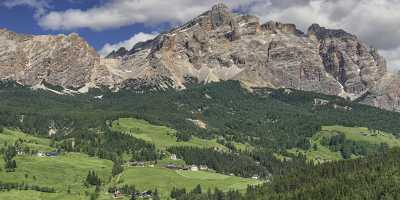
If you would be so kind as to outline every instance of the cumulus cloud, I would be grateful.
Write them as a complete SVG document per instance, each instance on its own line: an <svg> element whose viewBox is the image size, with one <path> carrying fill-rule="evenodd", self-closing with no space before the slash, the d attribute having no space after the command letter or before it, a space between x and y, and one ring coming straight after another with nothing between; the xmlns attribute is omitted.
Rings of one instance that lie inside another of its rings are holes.
<svg viewBox="0 0 400 200"><path fill-rule="evenodd" d="M101 50L99 52L100 55L105 56L112 52L113 50L117 50L122 47L124 47L128 50L132 48L136 43L141 42L143 42L154 38L158 35L155 33L150 34L141 32L137 34L136 34L130 38L130 39L113 44L108 44L110 43L105 44Z"/></svg>
<svg viewBox="0 0 400 200"><path fill-rule="evenodd" d="M103 5L85 10L75 9L71 9L63 11L58 11L50 12L39 21L40 25L45 28L55 30L69 30L79 28L89 28L95 30L102 30L110 28L115 28L140 23L156 24L166 22L174 24L175 23L181 23L209 9L211 5L215 4L216 0L167 0L115 0L113 1L108 1ZM241 5L245 5L250 3L255 0L227 0L226 3L233 7L237 7Z"/></svg>
<svg viewBox="0 0 400 200"><path fill-rule="evenodd" d="M49 2L46 0L6 0L1 4L9 8L13 8L19 6L27 6L31 7L35 9L35 17L38 18L46 13L47 9L51 6L49 6Z"/></svg>

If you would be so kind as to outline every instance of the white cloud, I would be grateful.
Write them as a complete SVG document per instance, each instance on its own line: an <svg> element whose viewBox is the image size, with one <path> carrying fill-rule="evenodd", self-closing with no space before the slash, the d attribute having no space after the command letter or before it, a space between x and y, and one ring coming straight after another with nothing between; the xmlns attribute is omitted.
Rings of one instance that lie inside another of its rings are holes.
<svg viewBox="0 0 400 200"><path fill-rule="evenodd" d="M5 6L9 8L13 8L19 6L28 6L33 8L34 10L35 8L35 18L38 18L46 13L47 9L50 7L49 4L47 0L6 0L1 4L4 6Z"/></svg>
<svg viewBox="0 0 400 200"><path fill-rule="evenodd" d="M154 38L158 35L156 33L150 34L149 34L141 32L131 37L130 39L113 44L108 44L110 43L105 44L101 50L99 52L100 55L105 56L112 52L113 50L117 50L122 47L124 47L128 50L130 50L136 43L141 42L143 42Z"/></svg>
<svg viewBox="0 0 400 200"><path fill-rule="evenodd" d="M89 28L95 30L101 30L130 25L138 23L155 24L166 22L169 23L182 23L209 9L211 5L216 4L215 0L138 0L114 0L112 1L108 1L103 5L85 10L75 9L71 9L63 11L54 11L49 13L40 19L39 24L44 28L54 30L68 30L80 28ZM241 5L246 5L255 0L227 0L226 3L235 8Z"/></svg>

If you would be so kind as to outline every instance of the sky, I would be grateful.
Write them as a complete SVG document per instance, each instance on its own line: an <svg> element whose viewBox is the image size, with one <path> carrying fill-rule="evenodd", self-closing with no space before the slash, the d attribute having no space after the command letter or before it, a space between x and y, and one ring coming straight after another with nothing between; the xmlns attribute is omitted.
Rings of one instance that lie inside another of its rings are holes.
<svg viewBox="0 0 400 200"><path fill-rule="evenodd" d="M317 23L328 28L343 29L358 36L365 42L371 46L379 49L381 54L388 60L388 67L392 70L400 70L400 0L0 0L0 28L6 28L18 33L33 34L67 34L76 32L88 41L101 55L105 55L115 49L122 47L131 48L135 43L153 38L159 33L166 31L191 19L208 10L215 4L221 2L226 3L233 11L259 16L263 22L272 20L296 24L300 30L306 31L311 24Z"/></svg>

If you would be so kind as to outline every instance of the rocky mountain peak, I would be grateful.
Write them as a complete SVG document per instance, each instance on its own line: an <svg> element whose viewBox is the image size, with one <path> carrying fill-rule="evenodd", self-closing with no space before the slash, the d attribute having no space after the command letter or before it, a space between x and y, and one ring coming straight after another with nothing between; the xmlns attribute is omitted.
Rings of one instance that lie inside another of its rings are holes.
<svg viewBox="0 0 400 200"><path fill-rule="evenodd" d="M328 29L324 27L322 27L318 24L312 24L308 29L308 35L313 36L320 40L322 39L329 38L355 38L357 37L341 29Z"/></svg>
<svg viewBox="0 0 400 200"><path fill-rule="evenodd" d="M88 88L102 85L117 89L123 88L136 89L160 89L169 88L184 89L187 83L204 83L227 80L238 80L248 87L291 88L347 97L354 99L374 92L379 100L369 99L366 103L387 109L389 105L394 105L394 100L400 93L395 89L400 82L393 76L388 76L386 70L386 61L377 51L361 41L355 36L342 30L328 29L317 24L311 25L306 35L296 28L296 25L272 21L262 24L257 16L234 14L225 4L219 4L183 25L161 34L152 40L138 43L129 49L122 48L113 52L105 58L101 58L82 38L75 34L67 36L38 36L20 35L0 29L0 78L16 80L26 85L40 84L43 80L47 83L72 88L84 88L80 91L87 91Z"/></svg>

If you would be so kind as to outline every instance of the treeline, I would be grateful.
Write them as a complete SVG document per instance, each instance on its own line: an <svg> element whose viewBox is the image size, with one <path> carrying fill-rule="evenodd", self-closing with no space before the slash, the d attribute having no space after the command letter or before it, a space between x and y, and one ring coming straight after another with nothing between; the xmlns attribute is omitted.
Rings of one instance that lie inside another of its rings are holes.
<svg viewBox="0 0 400 200"><path fill-rule="evenodd" d="M123 133L111 131L109 128L105 127L100 130L75 130L70 134L65 136L61 141L56 144L57 148L64 149L67 151L87 153L92 156L96 156L100 158L112 160L116 163L122 163L121 158L125 155L131 155L131 160L138 161L154 161L160 158L160 152L157 151L154 145Z"/></svg>
<svg viewBox="0 0 400 200"><path fill-rule="evenodd" d="M251 93L241 87L239 82L232 81L203 85L195 85L186 90L146 91L139 92L123 90L116 93L112 93L106 89L93 89L87 94L71 96L67 95L58 95L45 91L32 91L24 87L11 87L13 83L8 83L3 87L0 99L0 126L9 127L17 127L27 133L48 137L50 129L55 130L59 138L69 135L74 131L84 131L97 129L105 124L121 117L134 117L144 119L154 124L168 126L178 130L178 139L184 141L191 138L188 133L204 138L217 138L216 135L232 139L237 142L248 143L254 146L266 149L281 150L297 147L304 149L310 148L309 137L320 130L322 125L338 125L367 127L396 134L400 133L400 128L396 125L400 118L400 114L350 102L342 98L293 90L289 93L282 90L259 89L257 93ZM326 106L315 108L313 104L314 97L329 100L333 104L352 107L352 111L345 111L341 109L335 109L331 106ZM207 125L207 129L200 128L188 119L203 120ZM102 99L94 98L98 95L102 95Z"/></svg>
<svg viewBox="0 0 400 200"><path fill-rule="evenodd" d="M378 153L379 152L385 152L389 150L389 145L385 143L377 144L372 144L365 142L359 141L355 141L347 139L345 134L341 133L338 134L331 137L325 137L321 140L321 144L328 147L331 150L335 152L340 152L342 157L342 158L347 159L351 158L352 155L361 156L365 156Z"/></svg>
<svg viewBox="0 0 400 200"><path fill-rule="evenodd" d="M54 193L56 192L54 188L48 187L41 187L39 186L22 183L5 183L0 181L0 191L18 190L31 190L48 193Z"/></svg>
<svg viewBox="0 0 400 200"><path fill-rule="evenodd" d="M215 189L215 191L187 192L183 189L173 189L170 197L174 197L178 200L191 200L195 199L208 200L306 200L310 199L317 200L334 199L363 200L368 199L375 200L393 200L400 199L400 187L398 183L400 176L400 149L396 148L384 153L357 159L345 160L316 165L309 165L305 167L294 168L290 173L283 175L277 175L273 177L272 182L259 186L249 186L244 194L235 191L225 192Z"/></svg>
<svg viewBox="0 0 400 200"><path fill-rule="evenodd" d="M227 174L234 174L238 176L247 177L257 176L261 177L265 177L269 176L268 170L263 166L258 163L253 159L247 155L236 153L232 153L217 151L213 149L207 149L191 147L170 147L168 151L177 155L177 157L182 159L188 164L202 165L206 165L210 168L220 173Z"/></svg>

